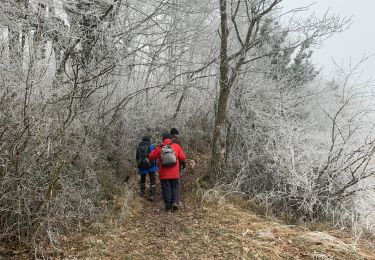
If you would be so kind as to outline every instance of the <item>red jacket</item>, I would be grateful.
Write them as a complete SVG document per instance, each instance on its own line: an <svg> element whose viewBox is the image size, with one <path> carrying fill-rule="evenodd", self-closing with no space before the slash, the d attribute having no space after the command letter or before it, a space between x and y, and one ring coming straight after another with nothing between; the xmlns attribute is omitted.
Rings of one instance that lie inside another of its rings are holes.
<svg viewBox="0 0 375 260"><path fill-rule="evenodd" d="M171 139L164 139L163 142L164 145L171 145L176 155L177 159L177 164L171 167L163 167L160 162L162 146L159 146L154 149L149 155L149 159L152 161L158 160L159 170L159 178L162 179L179 179L180 177L180 162L182 162L186 161L186 157L182 149L178 144L174 143L173 143Z"/></svg>

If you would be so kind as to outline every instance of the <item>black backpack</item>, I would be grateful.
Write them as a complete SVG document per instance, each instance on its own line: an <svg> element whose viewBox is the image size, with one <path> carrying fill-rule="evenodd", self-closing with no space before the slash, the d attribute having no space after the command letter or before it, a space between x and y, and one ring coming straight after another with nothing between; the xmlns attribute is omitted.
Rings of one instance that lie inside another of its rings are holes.
<svg viewBox="0 0 375 260"><path fill-rule="evenodd" d="M147 169L149 169L151 166L150 159L149 161L148 157L151 151L150 150L150 144L144 143L140 143L137 149L138 157L138 168Z"/></svg>

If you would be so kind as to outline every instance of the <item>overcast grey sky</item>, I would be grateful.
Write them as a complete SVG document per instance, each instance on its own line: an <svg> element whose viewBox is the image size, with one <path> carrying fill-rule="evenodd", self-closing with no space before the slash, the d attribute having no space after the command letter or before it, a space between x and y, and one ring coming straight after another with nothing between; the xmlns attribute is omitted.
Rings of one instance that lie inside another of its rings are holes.
<svg viewBox="0 0 375 260"><path fill-rule="evenodd" d="M329 75L333 69L331 56L338 62L341 62L343 58L345 63L349 63L351 58L353 63L358 62L364 54L369 55L375 54L375 0L358 0L356 1L350 0L285 0L284 6L289 9L307 5L312 3L316 3L311 8L310 13L314 11L319 15L324 14L327 9L330 8L330 13L333 13L352 18L353 23L349 29L339 34L333 36L327 40L322 48L314 51L314 56L313 60L323 68L325 75ZM371 77L375 80L375 56L362 65L363 74L366 79Z"/></svg>

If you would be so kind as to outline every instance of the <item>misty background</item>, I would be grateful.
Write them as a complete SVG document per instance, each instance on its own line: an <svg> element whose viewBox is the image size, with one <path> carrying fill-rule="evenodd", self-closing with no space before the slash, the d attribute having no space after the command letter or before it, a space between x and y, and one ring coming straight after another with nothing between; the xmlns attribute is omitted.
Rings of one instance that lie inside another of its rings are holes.
<svg viewBox="0 0 375 260"><path fill-rule="evenodd" d="M371 0L361 0L357 1L343 0L289 0L284 3L285 9L290 9L302 6L312 5L309 11L300 15L305 17L314 12L318 15L322 15L327 11L331 14L337 14L341 16L352 17L352 25L345 31L334 35L326 40L321 48L315 50L312 58L315 63L323 69L322 73L327 76L332 76L334 68L332 58L338 63L344 62L344 64L348 64L349 62L356 63L364 56L371 56L375 54L375 30L373 25L375 24L375 17L374 13L375 7L375 2ZM373 57L362 64L363 75L364 79L374 78L375 58Z"/></svg>

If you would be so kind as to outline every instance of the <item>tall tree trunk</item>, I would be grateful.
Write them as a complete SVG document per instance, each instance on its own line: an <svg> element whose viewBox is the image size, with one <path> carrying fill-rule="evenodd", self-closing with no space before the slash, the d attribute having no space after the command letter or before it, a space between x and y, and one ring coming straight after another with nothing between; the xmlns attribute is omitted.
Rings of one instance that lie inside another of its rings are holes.
<svg viewBox="0 0 375 260"><path fill-rule="evenodd" d="M21 63L22 63L21 59L21 55L20 36L21 36L19 28L18 19L22 17L20 15L22 11L21 0L15 0L14 2L14 6L19 8L18 9L20 10L16 10L14 19L17 19L17 23L15 22L10 26L8 26L8 38L10 61L15 65L19 67L21 67Z"/></svg>
<svg viewBox="0 0 375 260"><path fill-rule="evenodd" d="M35 21L37 22L35 30L34 39L35 48L34 50L36 53L37 60L44 59L46 56L46 41L44 33L45 33L46 9L47 6L45 4L39 3L37 7L37 11L36 16L37 20Z"/></svg>
<svg viewBox="0 0 375 260"><path fill-rule="evenodd" d="M29 20L28 19L29 7L29 0L25 0L23 3L24 7L24 13L23 17L24 21L22 21L22 30L21 47L21 57L23 57L24 48L26 43L26 39L29 32L29 30L28 26L25 21Z"/></svg>
<svg viewBox="0 0 375 260"><path fill-rule="evenodd" d="M225 155L226 151L226 129L225 124L226 118L226 114L228 99L230 93L229 74L228 47L228 36L227 15L226 10L227 0L220 0L221 32L220 66L220 88L218 101L216 109L215 118L214 134L213 135L211 168L213 172L210 175L210 179L217 179L220 175L220 171L223 165Z"/></svg>

